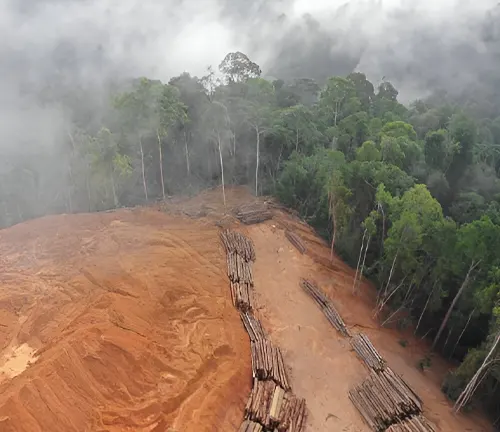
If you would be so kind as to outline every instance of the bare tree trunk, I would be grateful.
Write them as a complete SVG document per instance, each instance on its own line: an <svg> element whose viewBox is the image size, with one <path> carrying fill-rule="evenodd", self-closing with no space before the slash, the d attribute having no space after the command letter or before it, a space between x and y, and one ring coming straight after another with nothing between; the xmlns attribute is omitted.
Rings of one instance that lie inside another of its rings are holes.
<svg viewBox="0 0 500 432"><path fill-rule="evenodd" d="M361 281L363 276L363 272L366 260L367 252L370 243L371 237L371 235L369 235L366 244L363 259L360 270L360 273L357 284L356 289L357 290Z"/></svg>
<svg viewBox="0 0 500 432"><path fill-rule="evenodd" d="M111 173L110 180L111 178L112 193L113 195L114 207L117 208L119 203L118 204L118 199L117 197L115 183L113 173Z"/></svg>
<svg viewBox="0 0 500 432"><path fill-rule="evenodd" d="M382 215L382 232L380 250L380 254L384 253L383 252L384 247L385 231L385 213L383 209L383 206L379 204L379 210L381 211Z"/></svg>
<svg viewBox="0 0 500 432"><path fill-rule="evenodd" d="M392 264L388 278L384 291L383 292L385 296L387 294L389 285L392 278L392 276L399 251L399 247L398 249L393 260Z"/></svg>
<svg viewBox="0 0 500 432"><path fill-rule="evenodd" d="M90 181L88 171L87 171L85 175L86 179L86 186L88 198L88 210L91 211L92 209L92 203L91 194Z"/></svg>
<svg viewBox="0 0 500 432"><path fill-rule="evenodd" d="M410 298L410 293L412 292L414 285L415 284L411 284L403 301L401 305L380 325L383 327L400 311L406 307L411 297ZM391 294L392 295L396 291L402 286L402 282Z"/></svg>
<svg viewBox="0 0 500 432"><path fill-rule="evenodd" d="M416 335L422 319L425 312L432 296L437 282L437 280L434 284L432 289L428 297L420 316L416 327L414 333Z"/></svg>
<svg viewBox="0 0 500 432"><path fill-rule="evenodd" d="M159 155L160 175L161 179L162 195L164 201L166 199L165 192L165 186L163 170L163 165L162 150L161 139L158 128L157 131L157 135L158 143Z"/></svg>
<svg viewBox="0 0 500 432"><path fill-rule="evenodd" d="M473 309L469 315L468 319L465 325L456 342L450 355L450 357L452 357L456 349L468 326L475 311L475 309Z"/></svg>
<svg viewBox="0 0 500 432"><path fill-rule="evenodd" d="M184 139L185 153L186 161L187 175L190 176L190 164L188 146L188 142L186 133L184 130Z"/></svg>
<svg viewBox="0 0 500 432"><path fill-rule="evenodd" d="M220 160L221 167L221 171L222 189L224 206L226 209L226 201L225 188L224 169L222 153L221 148L221 140L219 131L217 131L217 138L218 148Z"/></svg>
<svg viewBox="0 0 500 432"><path fill-rule="evenodd" d="M332 225L333 231L332 236L330 256L330 261L333 262L334 247L336 238L336 229L337 225L336 220L335 207L333 203L333 196L332 198L331 207Z"/></svg>
<svg viewBox="0 0 500 432"><path fill-rule="evenodd" d="M403 285L405 280L406 280L406 276L405 276L399 285L387 296L381 301L377 304L374 315L375 318L382 311L384 307L387 303L392 297Z"/></svg>
<svg viewBox="0 0 500 432"><path fill-rule="evenodd" d="M451 335L454 328L454 326L452 326L449 330L448 335L445 341L445 345L444 343L442 351L444 353L446 347L449 341Z"/></svg>
<svg viewBox="0 0 500 432"><path fill-rule="evenodd" d="M471 272L476 268L480 261L476 262L473 261L470 266L467 273L465 278L460 288L454 298L448 310L435 337L431 347L431 351L435 349L435 347L441 336L443 331L444 330L454 308L457 302L468 284Z"/></svg>
<svg viewBox="0 0 500 432"><path fill-rule="evenodd" d="M296 152L298 152L299 138L299 131L297 127L296 129L296 144L295 148Z"/></svg>
<svg viewBox="0 0 500 432"><path fill-rule="evenodd" d="M500 333L498 333L495 338L495 340L491 348L481 366L469 382L458 398L453 408L457 414L469 401L473 395L479 385L481 381L480 379L482 374L487 372L488 367L493 363L492 358L500 342Z"/></svg>
<svg viewBox="0 0 500 432"><path fill-rule="evenodd" d="M363 233L362 242L361 241L360 251L357 264L355 276L352 288L353 295L355 292L355 288L358 274L359 268L361 262L362 252L363 254L364 241L366 234L367 230L365 229Z"/></svg>
<svg viewBox="0 0 500 432"><path fill-rule="evenodd" d="M258 127L254 130L256 130L256 161L255 182L255 193L257 197L258 195L258 174L259 170L260 154L260 132Z"/></svg>
<svg viewBox="0 0 500 432"><path fill-rule="evenodd" d="M148 193L145 175L144 153L143 151L142 138L140 138L139 141L140 145L141 163L142 176L144 192L145 194L146 201L148 201Z"/></svg>

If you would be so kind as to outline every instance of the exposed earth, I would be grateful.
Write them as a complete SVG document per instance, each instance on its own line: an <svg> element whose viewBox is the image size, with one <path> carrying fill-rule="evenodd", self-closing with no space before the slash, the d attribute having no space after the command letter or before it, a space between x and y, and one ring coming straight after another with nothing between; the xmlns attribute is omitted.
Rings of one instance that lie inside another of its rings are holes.
<svg viewBox="0 0 500 432"><path fill-rule="evenodd" d="M173 200L159 208L122 210L92 214L49 216L0 231L0 431L5 432L112 432L125 431L153 432L236 431L251 387L250 342L230 297L224 252L219 240L219 226L237 226L229 208L253 199L243 188L228 189L228 209L225 217L219 190L209 191L193 199ZM335 257L330 265L328 247L305 225L286 212L276 208L274 219L261 224L237 227L254 241L257 256L254 271L259 316L274 342L282 348L295 394L306 398L309 410L307 432L345 431L356 432L370 431L348 399L347 390L369 374L343 337L336 333L299 285L300 277L312 278L328 295L351 329L365 332L396 372L400 373L424 400L425 414L444 432L492 430L488 423L477 416L452 416L450 406L439 386L450 365L435 357L431 369L423 373L415 366L428 347L421 339L382 327L372 318L373 288L365 281L356 297L351 292L354 271ZM302 256L284 237L283 226L290 226L306 240L309 252ZM403 339L408 341L406 348L397 342Z"/></svg>

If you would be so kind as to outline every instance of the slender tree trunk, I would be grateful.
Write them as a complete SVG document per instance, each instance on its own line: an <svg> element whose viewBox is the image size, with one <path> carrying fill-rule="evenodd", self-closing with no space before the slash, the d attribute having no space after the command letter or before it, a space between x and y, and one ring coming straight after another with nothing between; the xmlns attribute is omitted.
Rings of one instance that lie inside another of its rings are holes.
<svg viewBox="0 0 500 432"><path fill-rule="evenodd" d="M452 326L449 330L448 335L445 341L445 345L444 343L442 351L444 353L446 347L449 341L451 335L454 328L454 326Z"/></svg>
<svg viewBox="0 0 500 432"><path fill-rule="evenodd" d="M385 213L382 205L379 205L379 208L382 214L382 232L380 250L380 254L382 255L384 247L385 233Z"/></svg>
<svg viewBox="0 0 500 432"><path fill-rule="evenodd" d="M437 282L437 280L434 284L432 289L428 297L423 309L421 313L416 327L414 333L416 335L422 319L425 312L432 296Z"/></svg>
<svg viewBox="0 0 500 432"><path fill-rule="evenodd" d="M366 260L367 252L370 243L371 237L371 235L369 235L366 244L363 259L360 270L360 274L358 280L356 288L356 292L358 288L363 276L363 273Z"/></svg>
<svg viewBox="0 0 500 432"><path fill-rule="evenodd" d="M405 280L406 280L406 276L405 276L399 285L387 296L377 305L375 310L374 317L377 317L379 313L383 310L384 307L387 303L392 297L403 285Z"/></svg>
<svg viewBox="0 0 500 432"><path fill-rule="evenodd" d="M91 194L90 181L88 172L87 171L85 177L86 182L86 186L88 198L88 210L91 211L92 211L92 203Z"/></svg>
<svg viewBox="0 0 500 432"><path fill-rule="evenodd" d="M453 409L457 413L467 404L473 395L479 385L481 376L482 374L487 372L488 367L492 364L492 358L500 342L500 333L498 333L495 338L495 340L491 348L481 366L469 382L456 401Z"/></svg>
<svg viewBox="0 0 500 432"><path fill-rule="evenodd" d="M235 131L233 133L233 155L235 162L236 160L236 128Z"/></svg>
<svg viewBox="0 0 500 432"><path fill-rule="evenodd" d="M296 129L296 144L295 148L296 152L298 152L299 140L299 131L297 127Z"/></svg>
<svg viewBox="0 0 500 432"><path fill-rule="evenodd" d="M112 172L110 178L111 179L112 193L113 195L114 207L117 208L119 203L118 204L118 200L116 192L115 182L114 177Z"/></svg>
<svg viewBox="0 0 500 432"><path fill-rule="evenodd" d="M184 132L184 143L185 149L186 165L188 178L190 175L190 162L189 155L188 144L187 135L185 131Z"/></svg>
<svg viewBox="0 0 500 432"><path fill-rule="evenodd" d="M334 247L336 238L336 229L337 225L336 220L335 209L332 201L332 225L333 231L332 235L330 260L333 262Z"/></svg>
<svg viewBox="0 0 500 432"><path fill-rule="evenodd" d="M165 192L165 186L163 170L163 163L162 150L161 139L158 128L157 131L157 135L158 143L159 155L160 175L161 179L162 195L164 201L166 199Z"/></svg>
<svg viewBox="0 0 500 432"><path fill-rule="evenodd" d="M468 284L471 272L476 268L480 261L476 262L473 261L470 266L467 273L465 278L460 288L454 298L448 310L435 337L431 347L431 351L434 350L445 328L453 310L457 302Z"/></svg>
<svg viewBox="0 0 500 432"><path fill-rule="evenodd" d="M475 311L475 309L473 309L469 315L468 319L465 325L456 342L450 355L450 359L452 357L460 341L468 326Z"/></svg>
<svg viewBox="0 0 500 432"><path fill-rule="evenodd" d="M384 294L387 294L389 285L391 281L395 265L399 252L399 247L398 249L393 260L392 264L388 278L384 291Z"/></svg>
<svg viewBox="0 0 500 432"><path fill-rule="evenodd" d="M145 194L146 202L150 201L149 200L148 197L148 193L145 175L144 153L143 151L142 138L140 138L139 141L140 145L141 163L142 176L144 192Z"/></svg>
<svg viewBox="0 0 500 432"><path fill-rule="evenodd" d="M260 154L260 133L259 128L256 128L256 161L255 182L255 193L257 197L258 195L258 174L259 170Z"/></svg>
<svg viewBox="0 0 500 432"><path fill-rule="evenodd" d="M352 289L353 295L355 292L355 288L358 274L361 261L361 258L363 253L364 241L366 234L367 230L365 229L363 233L362 242L361 241L360 251L357 264L355 276L353 283Z"/></svg>
<svg viewBox="0 0 500 432"><path fill-rule="evenodd" d="M222 190L223 196L224 208L226 208L226 201L225 188L224 169L222 153L221 148L221 141L220 134L217 130L217 138L218 148L220 160L221 170Z"/></svg>

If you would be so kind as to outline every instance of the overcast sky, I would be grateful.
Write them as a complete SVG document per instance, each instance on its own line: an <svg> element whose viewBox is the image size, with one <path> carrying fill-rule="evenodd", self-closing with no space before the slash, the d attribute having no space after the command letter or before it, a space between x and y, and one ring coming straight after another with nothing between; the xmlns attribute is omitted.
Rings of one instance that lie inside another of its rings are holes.
<svg viewBox="0 0 500 432"><path fill-rule="evenodd" d="M424 94L427 89L443 85L459 87L478 80L479 72L500 67L498 60L493 58L482 40L481 31L488 10L494 7L498 0L354 0L350 1L328 0L94 0L1 0L0 5L0 119L0 145L15 142L16 135L22 134L28 141L49 142L54 140L53 133L64 121L65 113L34 105L30 93L45 88L50 81L53 85L98 87L106 79L144 75L165 80L186 70L201 77L209 64L216 67L228 51L242 50L260 65L266 74L282 78L312 77L320 80L334 74L346 74L354 70L364 71L376 84L384 77L395 82L406 100Z"/></svg>

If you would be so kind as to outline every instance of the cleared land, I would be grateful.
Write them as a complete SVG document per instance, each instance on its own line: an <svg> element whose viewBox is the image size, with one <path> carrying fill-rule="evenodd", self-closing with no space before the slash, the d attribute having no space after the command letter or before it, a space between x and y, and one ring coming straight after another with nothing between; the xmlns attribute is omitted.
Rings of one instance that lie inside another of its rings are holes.
<svg viewBox="0 0 500 432"><path fill-rule="evenodd" d="M75 431L167 431L233 431L239 426L251 385L250 342L232 302L226 272L226 261L217 226L232 226L249 236L255 244L257 259L253 267L259 315L273 342L281 348L295 394L306 399L309 410L307 431L369 431L348 397L348 390L369 374L352 350L348 341L333 329L299 284L301 278L311 278L326 292L352 332L365 332L393 369L413 387L424 400L424 414L443 431L490 431L489 425L477 417L453 415L439 385L449 365L435 358L431 370L421 373L415 366L428 347L411 335L380 327L371 317L374 290L368 283L363 284L357 297L350 294L354 271L337 259L329 266L327 246L305 225L281 210L273 210L274 218L258 225L242 226L231 216L224 216L219 191L213 190L189 200L175 200L157 209L138 209L86 215L53 216L24 223L0 232L0 431ZM228 189L229 208L253 199L242 189ZM285 227L300 235L308 249L303 255L285 238ZM402 339L409 341L406 349L397 342Z"/></svg>

